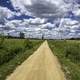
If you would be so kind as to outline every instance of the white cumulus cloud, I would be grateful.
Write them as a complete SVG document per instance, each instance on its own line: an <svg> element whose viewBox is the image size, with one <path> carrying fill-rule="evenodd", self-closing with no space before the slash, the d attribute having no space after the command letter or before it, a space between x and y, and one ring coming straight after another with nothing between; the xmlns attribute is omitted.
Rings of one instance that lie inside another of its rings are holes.
<svg viewBox="0 0 80 80"><path fill-rule="evenodd" d="M6 19L13 17L14 13L7 8L5 7L1 7L0 5L0 23L4 23L8 20Z"/></svg>
<svg viewBox="0 0 80 80"><path fill-rule="evenodd" d="M69 8L69 5L64 2L66 1L62 0L11 0L11 1L13 5L16 10L20 10L20 12L24 14L28 14L29 16L29 14L34 16L41 17L53 17L51 16L56 17L60 17L64 15Z"/></svg>
<svg viewBox="0 0 80 80"><path fill-rule="evenodd" d="M80 4L76 4L75 6L74 4L74 7L72 11L75 16L80 16Z"/></svg>

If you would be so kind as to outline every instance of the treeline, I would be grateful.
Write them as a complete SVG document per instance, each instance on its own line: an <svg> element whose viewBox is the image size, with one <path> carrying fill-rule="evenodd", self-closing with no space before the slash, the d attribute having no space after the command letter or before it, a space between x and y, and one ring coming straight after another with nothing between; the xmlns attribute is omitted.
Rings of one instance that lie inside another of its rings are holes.
<svg viewBox="0 0 80 80"><path fill-rule="evenodd" d="M68 40L80 40L80 38L71 38Z"/></svg>

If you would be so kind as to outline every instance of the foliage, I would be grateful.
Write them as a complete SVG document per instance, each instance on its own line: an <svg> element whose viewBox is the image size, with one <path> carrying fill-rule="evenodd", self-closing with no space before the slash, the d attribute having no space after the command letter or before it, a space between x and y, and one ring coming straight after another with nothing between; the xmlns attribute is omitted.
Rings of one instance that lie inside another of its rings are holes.
<svg viewBox="0 0 80 80"><path fill-rule="evenodd" d="M80 50L79 52L80 48L80 45L78 44L71 44L73 45L68 45L66 48L65 52L65 56L70 59L74 62L76 63L80 62Z"/></svg>
<svg viewBox="0 0 80 80"><path fill-rule="evenodd" d="M66 75L67 80L80 80L80 41L74 40L49 40L49 43L50 47L52 50L54 54L55 55L59 58L59 62L60 61L62 65L62 69L63 69Z"/></svg>
<svg viewBox="0 0 80 80"><path fill-rule="evenodd" d="M35 40L29 40L31 44L32 42L33 46L34 47L27 48L27 44L26 46L26 48L24 44L25 40L26 39L5 39L3 46L2 50L1 48L0 51L0 80L5 80L6 77L12 73L15 68L19 65L26 59L35 51L33 50L36 50L41 43L43 41Z"/></svg>
<svg viewBox="0 0 80 80"><path fill-rule="evenodd" d="M32 43L29 39L25 39L24 43L24 47L29 49L33 48L33 44Z"/></svg>
<svg viewBox="0 0 80 80"><path fill-rule="evenodd" d="M32 54L39 46L42 42L44 40L37 40L21 39L5 39L2 45L4 47L0 49L0 80L5 80L6 77L13 72L13 70ZM59 59L60 63L62 64L62 68L65 73L67 80L80 80L80 41L78 40L79 41L75 40L48 40L49 45L52 50L55 56L56 55Z"/></svg>

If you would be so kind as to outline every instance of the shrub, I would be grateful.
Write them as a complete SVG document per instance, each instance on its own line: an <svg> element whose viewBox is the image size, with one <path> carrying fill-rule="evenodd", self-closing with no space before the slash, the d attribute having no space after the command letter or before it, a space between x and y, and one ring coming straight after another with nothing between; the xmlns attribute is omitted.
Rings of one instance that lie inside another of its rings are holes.
<svg viewBox="0 0 80 80"><path fill-rule="evenodd" d="M0 50L0 54L1 52L0 57L0 64L2 64L6 62L7 62L13 58L21 51L22 51L22 48L18 48L20 47L16 48L10 48L12 49L9 48L4 50Z"/></svg>
<svg viewBox="0 0 80 80"><path fill-rule="evenodd" d="M28 39L27 38L24 42L24 47L29 49L33 48L33 46L32 42Z"/></svg>

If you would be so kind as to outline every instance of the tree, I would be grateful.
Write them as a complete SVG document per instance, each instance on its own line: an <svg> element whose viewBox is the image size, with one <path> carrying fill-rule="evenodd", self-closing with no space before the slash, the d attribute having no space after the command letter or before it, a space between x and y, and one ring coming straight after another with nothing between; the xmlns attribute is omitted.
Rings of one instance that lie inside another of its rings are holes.
<svg viewBox="0 0 80 80"><path fill-rule="evenodd" d="M42 41L44 38L44 33L42 36Z"/></svg>
<svg viewBox="0 0 80 80"><path fill-rule="evenodd" d="M24 38L24 36L25 38L24 33L20 32L20 38Z"/></svg>

